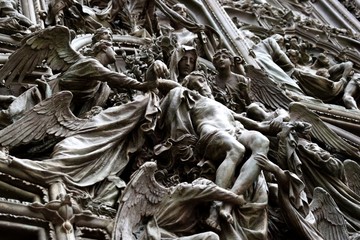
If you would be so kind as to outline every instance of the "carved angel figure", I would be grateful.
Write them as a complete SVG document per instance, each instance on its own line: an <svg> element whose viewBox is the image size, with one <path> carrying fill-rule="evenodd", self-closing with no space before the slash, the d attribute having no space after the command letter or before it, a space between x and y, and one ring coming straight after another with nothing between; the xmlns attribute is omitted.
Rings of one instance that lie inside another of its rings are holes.
<svg viewBox="0 0 360 240"><path fill-rule="evenodd" d="M198 214L204 202L208 202L216 200L229 202L235 204L241 204L243 200L237 195L218 186L209 180L200 178L195 180L191 183L181 183L173 187L167 188L159 184L156 180L154 175L157 168L156 162L146 162L132 175L131 179L123 193L120 199L120 204L115 221L115 225L113 233L113 239L116 240L134 239L134 232L137 231L142 224L146 225L145 232L141 233L145 239L159 239L166 237L181 239L181 236L187 236L187 239L218 239L217 233L209 232L205 232L190 236L200 223Z"/></svg>
<svg viewBox="0 0 360 240"><path fill-rule="evenodd" d="M61 26L55 26L44 29L33 34L24 39L20 48L15 51L0 71L0 80L6 79L6 85L10 85L13 81L22 82L26 75L34 70L36 66L40 65L44 62L55 72L60 72L60 74L53 76L51 80L48 79L47 83L51 86L53 92L57 92L65 90L71 91L73 95L71 108L75 115L80 116L88 111L94 106L99 106L103 107L110 93L110 88L127 88L145 91L152 89L157 86L156 81L156 75L160 75L167 71L166 65L157 60L152 67L148 69L146 76L146 82L140 82L121 73L109 70L106 66L116 61L116 54L112 47L111 42L105 41L99 41L93 48L95 57L86 57L74 50L70 44L73 38L72 33L67 27Z"/></svg>
<svg viewBox="0 0 360 240"><path fill-rule="evenodd" d="M287 224L292 227L297 234L305 239L348 239L348 233L346 229L346 223L343 215L337 206L333 198L321 187L314 188L313 199L309 205L308 200L304 191L305 185L295 174L287 170L284 170L275 164L269 161L264 161L258 158L258 163L263 169L272 173L275 175L278 185L278 194L279 206L280 206Z"/></svg>
<svg viewBox="0 0 360 240"><path fill-rule="evenodd" d="M27 174L33 181L40 182L44 185L50 185L59 180L67 187L79 191L90 188L95 184L103 181L105 185L109 185L109 191L117 191L115 184L122 184L121 174L129 162L130 158L129 154L142 148L144 144L146 133L153 130L159 113L157 96L152 92L138 97L133 101L123 105L108 108L89 119L82 119L74 116L68 107L72 97L70 92L62 91L43 101L34 107L15 123L10 125L1 131L1 145L11 147L42 139L47 136L64 138L54 146L49 157L38 159L28 159L16 157L0 157L8 166L1 166L4 171L10 170L13 174ZM92 197L98 197L98 192L92 192ZM108 205L114 204L115 199L110 199Z"/></svg>

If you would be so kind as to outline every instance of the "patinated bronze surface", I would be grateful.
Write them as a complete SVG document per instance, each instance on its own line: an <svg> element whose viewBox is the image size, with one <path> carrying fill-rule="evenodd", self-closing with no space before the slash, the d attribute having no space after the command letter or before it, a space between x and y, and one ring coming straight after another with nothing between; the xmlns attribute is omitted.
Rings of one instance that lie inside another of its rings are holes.
<svg viewBox="0 0 360 240"><path fill-rule="evenodd" d="M144 239L211 239L216 240L265 239L281 240L294 239L360 239L360 101L360 42L359 1L259 0L166 0L0 0L0 222L0 239L6 240Z"/></svg>

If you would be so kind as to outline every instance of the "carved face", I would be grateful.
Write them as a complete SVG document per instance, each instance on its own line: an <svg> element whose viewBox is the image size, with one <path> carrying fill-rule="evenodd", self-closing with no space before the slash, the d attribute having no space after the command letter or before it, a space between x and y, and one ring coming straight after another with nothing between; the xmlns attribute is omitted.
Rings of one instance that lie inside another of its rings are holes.
<svg viewBox="0 0 360 240"><path fill-rule="evenodd" d="M318 57L318 61L324 66L329 66L330 62L329 58L324 54L322 53L320 53Z"/></svg>
<svg viewBox="0 0 360 240"><path fill-rule="evenodd" d="M253 103L248 106L248 108L247 113L248 117L253 119L257 121L263 121L267 118L267 114L268 114L264 109L257 104L255 103Z"/></svg>
<svg viewBox="0 0 360 240"><path fill-rule="evenodd" d="M191 75L187 76L189 82L188 83L187 87L191 90L197 91L200 95L207 97L212 98L212 92L206 80L203 76L197 75Z"/></svg>
<svg viewBox="0 0 360 240"><path fill-rule="evenodd" d="M179 4L175 4L172 8L172 9L184 18L187 18L187 9L185 5L183 4L177 3Z"/></svg>
<svg viewBox="0 0 360 240"><path fill-rule="evenodd" d="M298 47L298 42L296 38L291 38L289 42L290 46L295 48Z"/></svg>
<svg viewBox="0 0 360 240"><path fill-rule="evenodd" d="M99 36L99 40L105 40L112 41L113 37L112 39L112 34L110 30L106 30L102 32L101 32Z"/></svg>
<svg viewBox="0 0 360 240"><path fill-rule="evenodd" d="M331 154L327 151L323 149L316 144L312 143L310 143L306 145L306 149L310 151L312 151L321 159L326 160L330 158L331 156Z"/></svg>
<svg viewBox="0 0 360 240"><path fill-rule="evenodd" d="M287 54L289 58L292 63L297 64L299 61L300 55L299 57L299 52L295 50L291 49L289 50L288 50Z"/></svg>
<svg viewBox="0 0 360 240"><path fill-rule="evenodd" d="M223 69L230 68L232 64L232 61L229 55L225 53L218 53L220 54L215 54L213 59L213 63L216 69L221 70L219 69Z"/></svg>
<svg viewBox="0 0 360 240"><path fill-rule="evenodd" d="M195 70L196 64L196 54L192 51L187 51L181 59L178 64L179 75L181 76L185 76Z"/></svg>

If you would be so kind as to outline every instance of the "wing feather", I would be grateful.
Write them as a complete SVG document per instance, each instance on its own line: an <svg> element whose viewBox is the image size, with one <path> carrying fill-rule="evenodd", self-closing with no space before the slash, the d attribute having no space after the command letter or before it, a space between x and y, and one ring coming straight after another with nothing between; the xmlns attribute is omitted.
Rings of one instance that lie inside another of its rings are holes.
<svg viewBox="0 0 360 240"><path fill-rule="evenodd" d="M312 125L311 129L311 133L313 137L319 141L324 144L333 151L345 153L346 155L351 156L357 157L359 153L357 148L351 145L339 136L326 125L320 118L317 114L311 111L304 105L298 102L292 102L289 107L289 111L290 117L292 121L302 121L310 123Z"/></svg>
<svg viewBox="0 0 360 240"><path fill-rule="evenodd" d="M164 198L170 194L170 189L164 187L157 182L154 176L155 171L157 167L155 162L146 162L133 174L130 181L124 191L121 198L119 207L115 222L114 234L115 238L113 239L132 239L132 231L136 225L140 223L142 217L153 215L156 211L158 205Z"/></svg>
<svg viewBox="0 0 360 240"><path fill-rule="evenodd" d="M13 147L33 141L37 141L42 139L47 135L52 135L58 137L66 137L81 129L88 121L87 119L81 119L76 117L71 111L69 107L72 99L72 93L68 91L62 91L43 101L36 105L30 110L24 114L24 116L14 123L5 128L0 131L0 145L5 146Z"/></svg>
<svg viewBox="0 0 360 240"><path fill-rule="evenodd" d="M261 69L257 69L253 66L249 65L246 68L246 74L251 80L250 88L250 92L251 98L255 101L263 103L266 106L272 109L282 108L287 110L289 105L292 101L289 97L286 96L284 92L276 83L269 79L268 75Z"/></svg>
<svg viewBox="0 0 360 240"><path fill-rule="evenodd" d="M313 213L316 220L317 228L324 238L328 240L349 239L348 234L346 227L346 222L341 212L337 206L333 198L323 188L318 187L314 189L313 199L310 204L310 208Z"/></svg>
<svg viewBox="0 0 360 240"><path fill-rule="evenodd" d="M17 82L22 82L26 75L31 72L45 61L46 61L50 68L54 70L63 71L67 69L71 65L82 57L82 55L75 51L70 45L71 39L71 34L69 28L62 26L52 26L34 33L23 40L20 48L19 48L9 56L8 60L0 70L0 80L6 80L6 85L10 85L17 77Z"/></svg>
<svg viewBox="0 0 360 240"><path fill-rule="evenodd" d="M350 160L346 160L344 161L344 165L345 175L347 180L347 184L351 190L353 190L356 194L360 195L360 166L354 161Z"/></svg>

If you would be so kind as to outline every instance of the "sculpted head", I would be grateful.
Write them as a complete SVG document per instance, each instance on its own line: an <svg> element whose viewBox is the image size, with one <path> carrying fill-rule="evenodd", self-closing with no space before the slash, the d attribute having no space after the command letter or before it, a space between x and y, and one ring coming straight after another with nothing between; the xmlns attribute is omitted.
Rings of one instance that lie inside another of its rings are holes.
<svg viewBox="0 0 360 240"><path fill-rule="evenodd" d="M101 27L96 30L92 38L92 44L94 44L99 41L102 40L112 41L113 39L112 33L111 29L105 27Z"/></svg>
<svg viewBox="0 0 360 240"><path fill-rule="evenodd" d="M184 4L178 3L176 5L175 3L172 7L172 11L173 10L183 17L183 18L187 18L187 8Z"/></svg>
<svg viewBox="0 0 360 240"><path fill-rule="evenodd" d="M207 97L213 99L213 97L211 89L207 82L207 79L205 74L201 71L193 71L185 77L182 84L183 86L188 88L189 89L197 92L201 95L205 97Z"/></svg>
<svg viewBox="0 0 360 240"><path fill-rule="evenodd" d="M214 54L213 59L213 64L214 66L217 70L226 69L224 68L228 69L234 65L234 57L232 53L229 50L225 49L220 49Z"/></svg>

